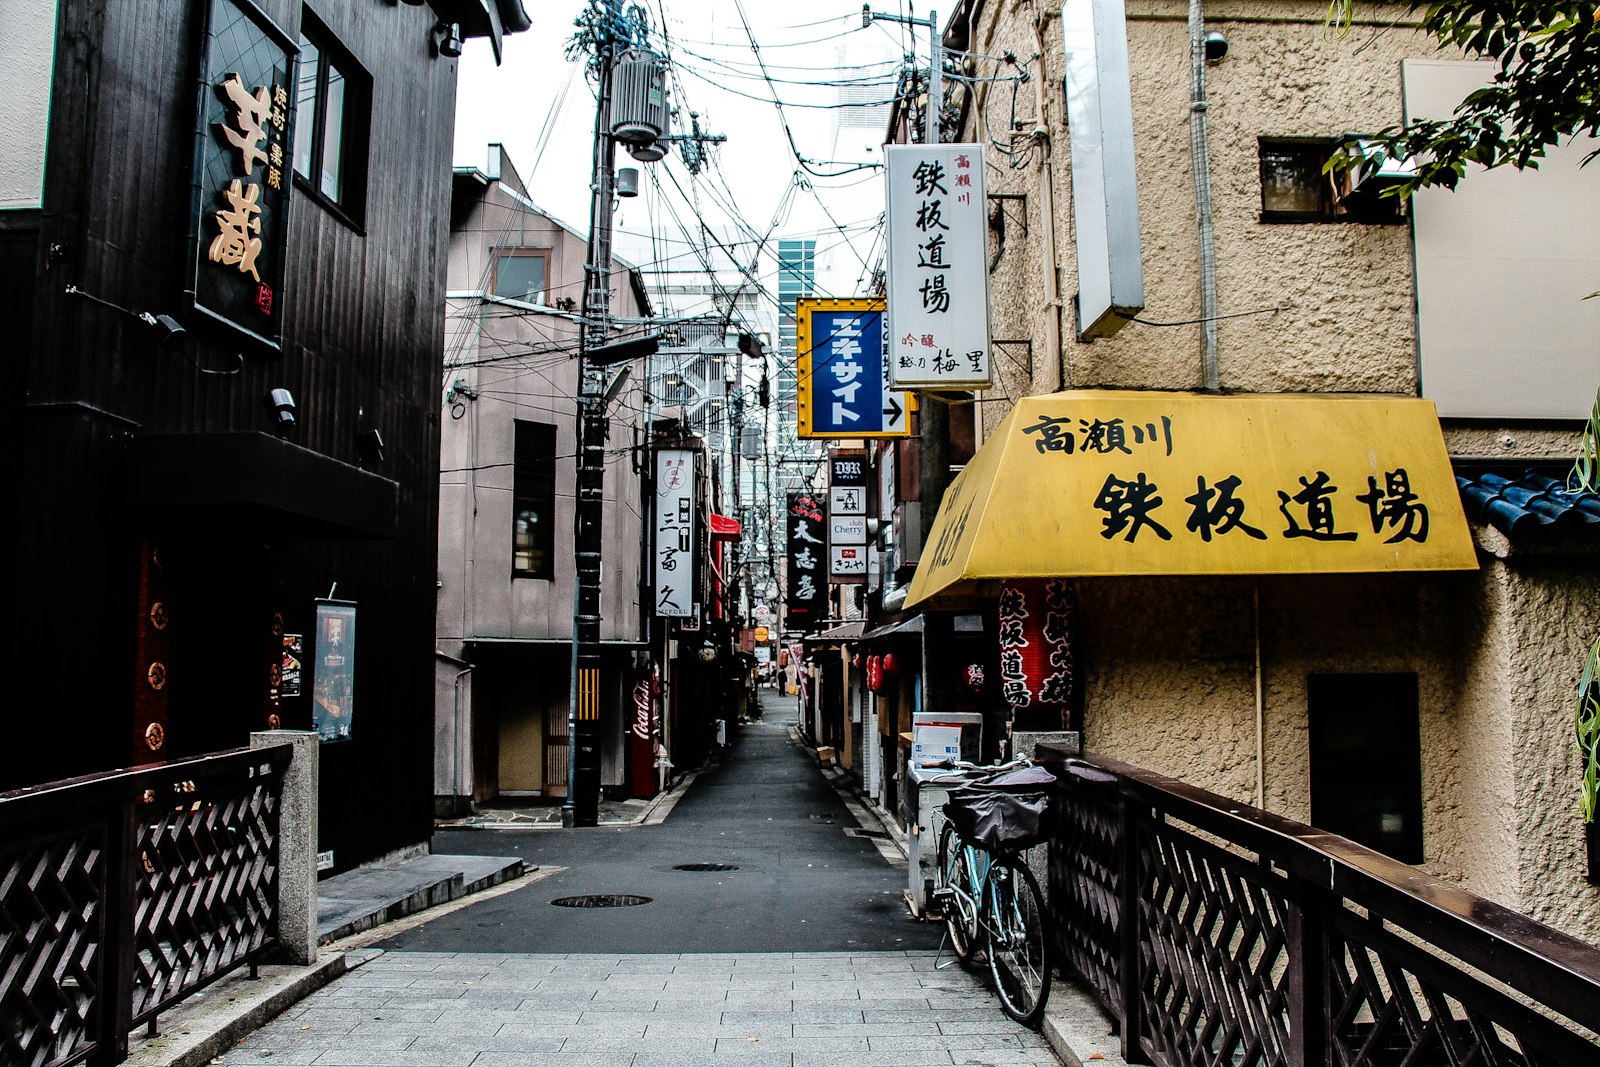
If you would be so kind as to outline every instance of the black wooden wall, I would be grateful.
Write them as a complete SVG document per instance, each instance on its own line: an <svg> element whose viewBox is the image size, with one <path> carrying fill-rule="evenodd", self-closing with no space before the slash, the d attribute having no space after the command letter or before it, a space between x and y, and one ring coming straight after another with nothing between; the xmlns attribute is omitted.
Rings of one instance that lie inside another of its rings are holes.
<svg viewBox="0 0 1600 1067"><path fill-rule="evenodd" d="M158 536L174 575L168 758L240 743L263 725L262 614L281 609L286 630L311 634L315 597L359 602L354 738L322 747L322 839L340 867L425 839L431 828L432 693L440 355L456 64L433 51L433 10L386 0L312 0L309 6L373 78L364 230L358 230L302 195L290 201L283 354L268 356L190 319L188 354L154 350L131 319L62 292L71 283L124 307L180 314L204 0L154 3L61 0L43 211L0 216L0 287L6 294L14 389L8 451L19 471L16 588L28 611L14 654L27 679L28 718L20 743L0 756L0 789L128 764L137 742L131 731L140 546ZM387 447L380 474L399 484L399 534L391 540L314 540L236 519L164 521L160 472L132 499L134 440L140 434L271 430L262 395L276 386L292 390L300 409L294 441L328 457L356 465L358 433L377 428ZM302 5L294 0L262 0L260 7L292 39L298 39ZM309 727L308 708L290 700L283 725Z"/></svg>

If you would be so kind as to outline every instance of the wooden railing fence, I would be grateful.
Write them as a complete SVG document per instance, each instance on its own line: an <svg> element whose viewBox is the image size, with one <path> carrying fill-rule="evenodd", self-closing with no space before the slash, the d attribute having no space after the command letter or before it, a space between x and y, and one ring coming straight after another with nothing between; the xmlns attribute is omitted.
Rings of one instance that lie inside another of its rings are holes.
<svg viewBox="0 0 1600 1067"><path fill-rule="evenodd" d="M1600 949L1349 841L1118 761L1045 749L1041 754L1062 780L1065 795L1059 831L1049 844L1049 889L1060 961L1088 986L1119 1026L1124 1059L1165 1067L1424 1067L1600 1065Z"/></svg>
<svg viewBox="0 0 1600 1067"><path fill-rule="evenodd" d="M292 755L288 744L218 753L147 768L107 773L0 794L0 1063L22 1067L55 1067L87 1061L112 1065L127 1056L129 1031L142 1024L153 1026L158 1013L241 965L252 964L277 941L279 810L284 771Z"/></svg>

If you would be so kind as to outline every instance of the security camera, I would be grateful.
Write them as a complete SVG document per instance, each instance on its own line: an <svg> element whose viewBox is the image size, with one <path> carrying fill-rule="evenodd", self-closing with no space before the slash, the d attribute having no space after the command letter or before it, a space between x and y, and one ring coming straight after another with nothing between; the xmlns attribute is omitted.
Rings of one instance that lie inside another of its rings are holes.
<svg viewBox="0 0 1600 1067"><path fill-rule="evenodd" d="M263 399L264 405L273 418L275 435L281 439L286 438L296 423L297 404L289 390L282 388L276 388L269 391Z"/></svg>
<svg viewBox="0 0 1600 1067"><path fill-rule="evenodd" d="M1204 60L1208 63L1218 63L1227 56L1229 49L1229 43L1225 35L1218 31L1208 31L1204 38L1203 45Z"/></svg>

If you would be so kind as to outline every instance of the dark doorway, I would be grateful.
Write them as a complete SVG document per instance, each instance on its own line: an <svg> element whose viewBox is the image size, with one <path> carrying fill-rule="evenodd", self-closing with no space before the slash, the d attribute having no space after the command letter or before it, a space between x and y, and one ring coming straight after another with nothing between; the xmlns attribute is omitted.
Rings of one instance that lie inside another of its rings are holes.
<svg viewBox="0 0 1600 1067"><path fill-rule="evenodd" d="M1410 673L1310 675L1307 680L1310 747L1311 822L1319 828L1345 836L1403 862L1415 864L1423 862L1420 754L1417 675Z"/></svg>

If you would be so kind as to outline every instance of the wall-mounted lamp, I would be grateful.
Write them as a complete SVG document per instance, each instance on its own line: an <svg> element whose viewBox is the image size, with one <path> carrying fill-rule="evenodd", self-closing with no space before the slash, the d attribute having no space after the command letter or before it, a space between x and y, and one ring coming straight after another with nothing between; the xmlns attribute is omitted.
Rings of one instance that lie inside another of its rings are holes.
<svg viewBox="0 0 1600 1067"><path fill-rule="evenodd" d="M437 38L437 49L440 56L447 58L459 58L462 53L463 41L458 23L446 23L441 21L436 25L434 32Z"/></svg>
<svg viewBox="0 0 1600 1067"><path fill-rule="evenodd" d="M375 428L358 433L356 440L360 462L360 467L364 470L370 470L382 465L385 459L384 443L380 431Z"/></svg>
<svg viewBox="0 0 1600 1067"><path fill-rule="evenodd" d="M273 418L273 428L275 435L280 439L286 439L296 423L297 405L290 391L284 388L274 388L267 393L263 399L263 404Z"/></svg>
<svg viewBox="0 0 1600 1067"><path fill-rule="evenodd" d="M74 285L67 285L65 294L78 296L127 316L137 321L144 327L147 336L160 350L172 350L180 347L185 343L187 330L172 316L126 308L91 294Z"/></svg>
<svg viewBox="0 0 1600 1067"><path fill-rule="evenodd" d="M1206 62L1212 64L1218 63L1226 57L1229 51L1229 42L1224 34L1215 30L1207 32L1203 40L1203 55Z"/></svg>

